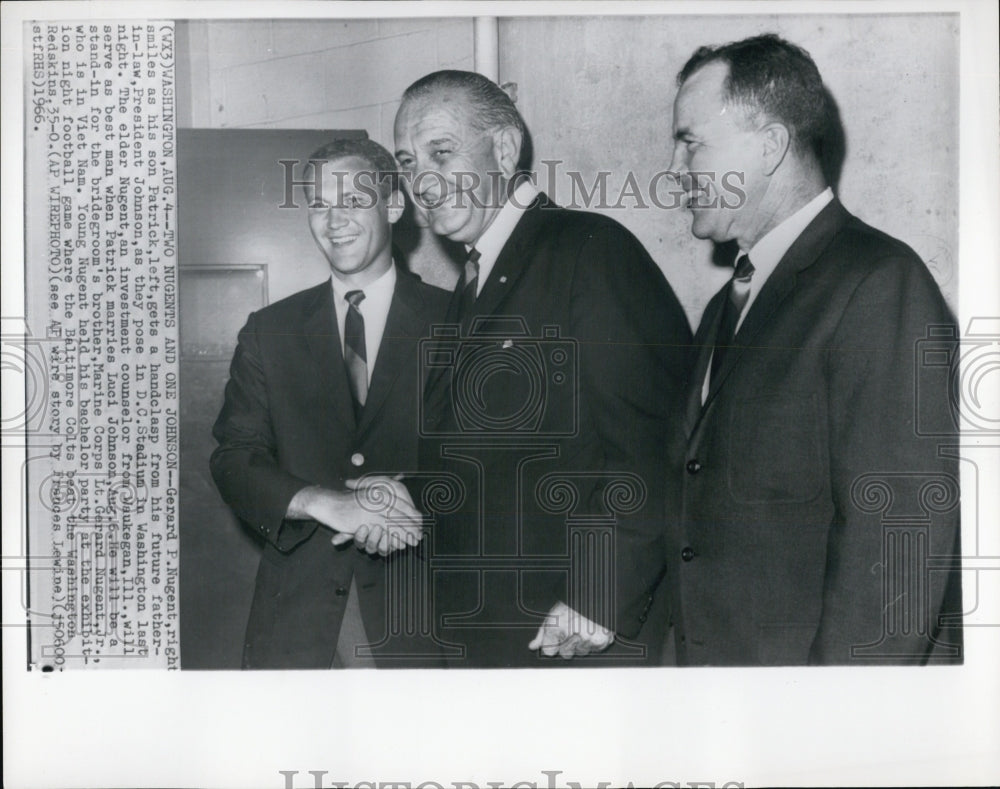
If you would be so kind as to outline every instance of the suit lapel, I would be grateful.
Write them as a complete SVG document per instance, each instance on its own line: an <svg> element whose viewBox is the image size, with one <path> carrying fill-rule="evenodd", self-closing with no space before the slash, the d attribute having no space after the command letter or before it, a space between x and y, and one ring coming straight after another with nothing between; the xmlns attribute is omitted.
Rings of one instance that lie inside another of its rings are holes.
<svg viewBox="0 0 1000 789"><path fill-rule="evenodd" d="M320 390L330 394L330 406L335 416L352 432L355 428L353 404L348 385L333 301L332 286L329 281L317 287L315 297L305 311L303 327L315 374Z"/></svg>
<svg viewBox="0 0 1000 789"><path fill-rule="evenodd" d="M500 305L514 288L526 269L533 250L533 241L544 218L543 211L558 210L544 193L539 193L528 208L524 212L501 251L475 303L471 317L494 314Z"/></svg>
<svg viewBox="0 0 1000 789"><path fill-rule="evenodd" d="M420 315L419 295L412 275L397 268L397 279L383 335L377 355L365 406L363 410L359 427L359 433L366 431L378 414L395 383L408 355L417 353L417 344L423 325Z"/></svg>
<svg viewBox="0 0 1000 789"><path fill-rule="evenodd" d="M512 290L526 268L532 248L532 243L544 218L543 211L559 209L544 193L539 193L523 214L501 251L491 272L474 304L471 314L460 322L459 309L461 301L462 280L460 276L450 302L444 323L461 326L462 337L467 334L475 317L492 315ZM429 373L424 390L424 399L426 403L436 402L436 398L442 394L437 390L445 372L444 367L439 367Z"/></svg>
<svg viewBox="0 0 1000 789"><path fill-rule="evenodd" d="M689 382L685 412L685 428L688 438L692 435L702 412L702 392L722 316L727 291L729 287L728 282L710 301L706 307L693 342L698 351L697 359Z"/></svg>
<svg viewBox="0 0 1000 789"><path fill-rule="evenodd" d="M726 355L722 365L711 381L703 410L708 407L747 348L754 346L759 335L770 324L773 314L794 290L799 273L814 263L846 221L849 215L838 200L834 198L817 216L794 242L779 262L747 313L734 339L734 344Z"/></svg>
<svg viewBox="0 0 1000 789"><path fill-rule="evenodd" d="M449 302L444 321L445 325L455 326L459 325L459 307L461 300L462 277L460 276ZM444 366L438 366L430 369L424 382L423 397L425 403L431 403L431 398L444 374L445 370Z"/></svg>

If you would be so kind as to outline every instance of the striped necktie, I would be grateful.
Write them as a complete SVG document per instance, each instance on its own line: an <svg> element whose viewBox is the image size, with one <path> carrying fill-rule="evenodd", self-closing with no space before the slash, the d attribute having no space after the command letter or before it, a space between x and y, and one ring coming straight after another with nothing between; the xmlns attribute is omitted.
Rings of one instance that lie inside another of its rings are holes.
<svg viewBox="0 0 1000 789"><path fill-rule="evenodd" d="M724 358L733 343L740 316L749 299L751 280L755 269L747 254L741 254L737 261L717 334L711 365L711 377L715 377L722 364Z"/></svg>
<svg viewBox="0 0 1000 789"><path fill-rule="evenodd" d="M357 306L366 298L364 292L360 290L346 292L344 297L349 305L345 321L344 340L345 338L344 356L355 407L355 413L358 417L366 402L368 383L367 360L364 319Z"/></svg>

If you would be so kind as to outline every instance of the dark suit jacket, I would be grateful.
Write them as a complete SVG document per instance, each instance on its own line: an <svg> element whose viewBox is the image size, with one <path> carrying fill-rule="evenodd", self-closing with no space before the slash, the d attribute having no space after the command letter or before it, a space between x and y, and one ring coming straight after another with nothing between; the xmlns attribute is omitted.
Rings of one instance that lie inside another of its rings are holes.
<svg viewBox="0 0 1000 789"><path fill-rule="evenodd" d="M513 666L546 663L526 648L545 614L559 598L590 618L634 637L649 600L643 598L627 611L617 601L639 597L632 587L646 589L660 568L660 551L652 547L662 533L662 480L668 424L676 419L690 341L690 328L674 293L639 241L617 222L599 215L561 209L541 194L523 215L498 258L459 337L443 337L429 349L420 465L456 476L465 495L455 510L438 516L433 536L437 621L444 639L467 650L461 666ZM458 322L460 294L455 290L447 322Z"/></svg>
<svg viewBox="0 0 1000 789"><path fill-rule="evenodd" d="M286 508L297 490L313 484L343 490L344 480L365 474L415 471L417 466L417 359L418 339L427 334L429 325L443 316L448 293L425 284L413 275L397 268L397 282L360 424L356 424L338 333L330 281L304 290L250 315L240 334L225 394L225 402L213 431L219 445L211 457L211 472L224 499L264 543L246 637L243 666L251 668L326 668L331 666L352 576L356 584L367 635L376 642L386 633L386 571L391 561L415 561L411 551L385 559L368 557L350 544L336 548L329 542L333 532L314 521L285 520Z"/></svg>
<svg viewBox="0 0 1000 789"><path fill-rule="evenodd" d="M671 495L667 559L679 664L829 664L925 661L939 637L938 618L948 579L957 593L958 573L928 570L935 558L958 555L958 477L955 457L938 451L941 437L921 437L915 418L915 395L922 382L918 343L933 325L953 329L950 314L930 273L909 247L855 219L834 199L794 242L751 306L701 408L700 394L708 353L703 353L689 383L685 451L677 456L667 487ZM694 343L710 351L726 294L726 287L708 304ZM946 386L923 387L918 394L932 422L950 419ZM954 660L959 652L936 646L937 653Z"/></svg>

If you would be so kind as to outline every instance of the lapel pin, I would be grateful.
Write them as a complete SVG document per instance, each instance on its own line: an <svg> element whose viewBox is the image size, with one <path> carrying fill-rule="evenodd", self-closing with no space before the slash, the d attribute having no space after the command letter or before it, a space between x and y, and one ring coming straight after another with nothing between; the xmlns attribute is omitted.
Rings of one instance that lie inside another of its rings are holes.
<svg viewBox="0 0 1000 789"><path fill-rule="evenodd" d="M499 281L502 285L503 284L507 282L507 277L506 275L502 275L501 277L500 275Z"/></svg>

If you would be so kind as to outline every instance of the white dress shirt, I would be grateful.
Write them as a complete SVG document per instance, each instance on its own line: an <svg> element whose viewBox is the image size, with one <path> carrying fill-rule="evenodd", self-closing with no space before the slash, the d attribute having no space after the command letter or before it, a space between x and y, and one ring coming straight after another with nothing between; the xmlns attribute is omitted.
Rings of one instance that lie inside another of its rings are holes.
<svg viewBox="0 0 1000 789"><path fill-rule="evenodd" d="M534 200L538 194L538 188L529 180L524 180L500 209L497 215L473 246L481 254L478 263L477 297L481 292L504 246L527 208Z"/></svg>
<svg viewBox="0 0 1000 789"><path fill-rule="evenodd" d="M741 249L739 255L748 254L754 270L750 283L749 296L737 323L735 331L739 329L764 285L788 250L806 228L833 199L832 188L827 188L756 242L749 252ZM702 387L702 404L706 400L710 384L711 366L710 361Z"/></svg>
<svg viewBox="0 0 1000 789"><path fill-rule="evenodd" d="M787 251L807 227L833 198L832 189L828 187L796 212L766 234L747 253L754 268L754 273L750 283L749 297L737 324L737 331L751 308L758 294Z"/></svg>
<svg viewBox="0 0 1000 789"><path fill-rule="evenodd" d="M384 332L397 278L394 262L386 272L373 282L361 289L366 296L357 307L364 320L367 376L370 385L373 371ZM360 289L346 284L334 274L331 279L334 296L334 303L342 354L344 350L346 316L350 305L345 298L346 293Z"/></svg>

